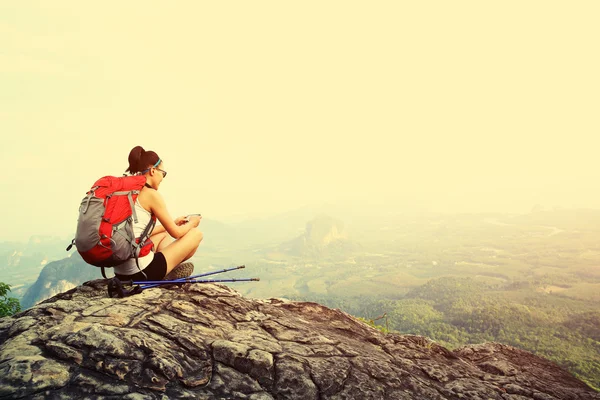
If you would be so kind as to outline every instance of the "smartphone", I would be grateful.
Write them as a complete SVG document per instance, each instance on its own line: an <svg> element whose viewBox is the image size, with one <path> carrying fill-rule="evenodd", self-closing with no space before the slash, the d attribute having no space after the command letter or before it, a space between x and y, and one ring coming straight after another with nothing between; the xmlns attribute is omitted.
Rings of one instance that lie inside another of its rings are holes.
<svg viewBox="0 0 600 400"><path fill-rule="evenodd" d="M201 214L189 214L191 215L187 215L186 218L186 223L189 222L189 218L193 216L200 216L201 218Z"/></svg>

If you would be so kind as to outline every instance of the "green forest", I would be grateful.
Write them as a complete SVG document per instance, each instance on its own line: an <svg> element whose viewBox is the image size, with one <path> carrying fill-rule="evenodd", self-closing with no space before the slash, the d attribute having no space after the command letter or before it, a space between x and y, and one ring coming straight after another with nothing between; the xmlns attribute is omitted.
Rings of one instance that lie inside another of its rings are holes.
<svg viewBox="0 0 600 400"><path fill-rule="evenodd" d="M11 297L9 293L10 291L10 285L0 282L0 317L10 316L21 311L21 307L18 299Z"/></svg>

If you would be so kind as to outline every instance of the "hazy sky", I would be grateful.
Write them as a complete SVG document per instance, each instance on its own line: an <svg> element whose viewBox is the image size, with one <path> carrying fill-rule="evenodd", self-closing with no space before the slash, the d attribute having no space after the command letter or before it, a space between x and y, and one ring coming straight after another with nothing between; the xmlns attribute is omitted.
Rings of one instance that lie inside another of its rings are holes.
<svg viewBox="0 0 600 400"><path fill-rule="evenodd" d="M0 2L0 152L3 168L0 172L2 240L27 238L30 234L67 234L74 231L80 199L99 176L123 174L130 149L138 144L159 153L169 174L160 188L173 216L197 211L212 219L277 212L322 202L341 203L380 210L493 211L527 212L536 203L574 207L600 207L599 147L594 146L600 125L599 1L484 1L356 2L350 1L170 2L52 2Z"/></svg>

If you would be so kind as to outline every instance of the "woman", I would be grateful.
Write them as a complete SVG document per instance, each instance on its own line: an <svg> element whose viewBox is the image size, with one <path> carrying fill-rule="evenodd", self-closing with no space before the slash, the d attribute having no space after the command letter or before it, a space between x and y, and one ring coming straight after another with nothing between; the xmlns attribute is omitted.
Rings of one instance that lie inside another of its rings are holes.
<svg viewBox="0 0 600 400"><path fill-rule="evenodd" d="M146 183L140 192L134 205L139 221L133 225L135 238L139 238L146 227L155 216L161 224L154 227L149 239L154 243L151 253L137 259L140 267L133 258L122 264L114 267L115 275L121 280L162 280L184 261L193 256L203 238L203 234L197 228L201 220L201 216L171 218L164 201L158 190L161 183L168 173L164 169L164 163L154 151L145 151L141 146L137 146L129 153L129 168L125 171L134 174L140 174L146 176ZM189 276L193 269L192 263L186 263L178 268L173 274ZM169 236L177 240L172 241Z"/></svg>

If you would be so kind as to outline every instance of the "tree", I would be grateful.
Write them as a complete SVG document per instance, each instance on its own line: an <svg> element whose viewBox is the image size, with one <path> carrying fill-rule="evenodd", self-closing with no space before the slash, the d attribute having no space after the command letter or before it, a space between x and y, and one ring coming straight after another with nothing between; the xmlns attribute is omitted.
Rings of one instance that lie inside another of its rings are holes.
<svg viewBox="0 0 600 400"><path fill-rule="evenodd" d="M8 297L8 293L10 290L10 285L0 282L0 317L10 316L16 313L21 311L21 307L19 302L16 298Z"/></svg>

